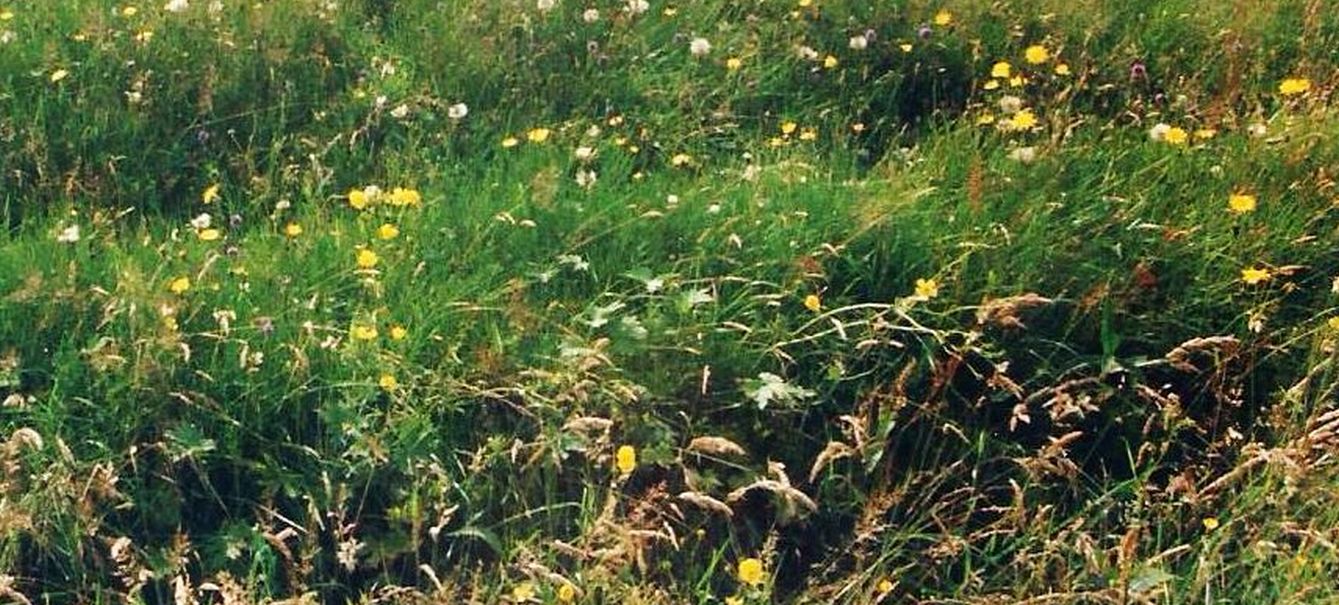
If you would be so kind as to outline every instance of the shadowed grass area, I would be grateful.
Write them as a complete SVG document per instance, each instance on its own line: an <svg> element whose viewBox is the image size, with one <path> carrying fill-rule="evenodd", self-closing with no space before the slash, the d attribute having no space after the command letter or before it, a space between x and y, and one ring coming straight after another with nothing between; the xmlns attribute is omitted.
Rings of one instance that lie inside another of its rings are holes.
<svg viewBox="0 0 1339 605"><path fill-rule="evenodd" d="M1006 603L1318 603L1339 599L1329 571L1338 565L1336 351L1339 341L1339 116L1333 108L1339 23L1323 2L813 2L327 1L76 2L0 5L0 459L0 596L17 602Z"/></svg>

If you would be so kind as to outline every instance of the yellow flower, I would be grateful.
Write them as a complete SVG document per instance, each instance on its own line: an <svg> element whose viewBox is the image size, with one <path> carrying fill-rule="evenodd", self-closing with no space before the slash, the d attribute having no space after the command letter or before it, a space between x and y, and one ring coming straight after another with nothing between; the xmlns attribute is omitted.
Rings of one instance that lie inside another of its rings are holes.
<svg viewBox="0 0 1339 605"><path fill-rule="evenodd" d="M913 45L909 43L903 43L899 45L900 50L905 53L910 53L913 49Z"/></svg>
<svg viewBox="0 0 1339 605"><path fill-rule="evenodd" d="M172 293L180 295L191 289L191 282L189 278L185 276L180 276L169 282L168 288Z"/></svg>
<svg viewBox="0 0 1339 605"><path fill-rule="evenodd" d="M390 327L390 338L397 341L405 339L408 335L408 329L401 325L397 324Z"/></svg>
<svg viewBox="0 0 1339 605"><path fill-rule="evenodd" d="M1241 280L1248 285L1255 285L1268 280L1273 276L1267 268L1261 268L1249 267L1241 270Z"/></svg>
<svg viewBox="0 0 1339 605"><path fill-rule="evenodd" d="M395 239L400 233L398 227L390 223L385 223L376 229L376 235L379 239L386 240Z"/></svg>
<svg viewBox="0 0 1339 605"><path fill-rule="evenodd" d="M215 241L221 238L221 230L214 228L207 228L197 231L197 237L203 241Z"/></svg>
<svg viewBox="0 0 1339 605"><path fill-rule="evenodd" d="M736 57L732 57L727 59L725 64L727 69L731 71L735 71L741 69L743 64L741 59Z"/></svg>
<svg viewBox="0 0 1339 605"><path fill-rule="evenodd" d="M933 24L940 26L947 26L951 24L953 20L953 16L951 12L947 10L942 9L936 13L933 18Z"/></svg>
<svg viewBox="0 0 1339 605"><path fill-rule="evenodd" d="M1335 331L1339 331L1339 316L1335 316L1327 319L1327 324L1330 329Z"/></svg>
<svg viewBox="0 0 1339 605"><path fill-rule="evenodd" d="M551 134L551 130L543 127L531 129L527 134L527 140L532 143L543 143L547 141Z"/></svg>
<svg viewBox="0 0 1339 605"><path fill-rule="evenodd" d="M364 190L355 188L350 190L347 195L348 201L351 207L358 210L366 209L369 206L371 199Z"/></svg>
<svg viewBox="0 0 1339 605"><path fill-rule="evenodd" d="M356 264L361 269L370 269L376 266L379 261L379 256L373 251L366 248L362 248L357 251L356 256Z"/></svg>
<svg viewBox="0 0 1339 605"><path fill-rule="evenodd" d="M997 89L1001 86L999 80L995 79L992 79L983 84L983 89L988 91Z"/></svg>
<svg viewBox="0 0 1339 605"><path fill-rule="evenodd" d="M1212 531L1216 529L1220 526L1219 520L1215 517L1207 517L1202 520L1203 527L1207 531Z"/></svg>
<svg viewBox="0 0 1339 605"><path fill-rule="evenodd" d="M803 141L813 141L817 139L817 129L810 127L802 130L798 138Z"/></svg>
<svg viewBox="0 0 1339 605"><path fill-rule="evenodd" d="M821 309L821 302L820 297L816 294L810 294L804 298L803 303L805 308L813 312L819 312Z"/></svg>
<svg viewBox="0 0 1339 605"><path fill-rule="evenodd" d="M1072 73L1070 68L1067 63L1058 63L1054 68L1054 74L1061 76L1068 76Z"/></svg>
<svg viewBox="0 0 1339 605"><path fill-rule="evenodd" d="M519 144L519 140L513 136L506 136L501 142L501 146L504 148L510 148L514 147Z"/></svg>
<svg viewBox="0 0 1339 605"><path fill-rule="evenodd" d="M884 595L888 594L894 589L895 585L890 579L885 577L878 582L876 589L879 594Z"/></svg>
<svg viewBox="0 0 1339 605"><path fill-rule="evenodd" d="M735 595L731 595L733 596L726 597L724 601L726 605L744 605L744 601L742 597Z"/></svg>
<svg viewBox="0 0 1339 605"><path fill-rule="evenodd" d="M213 184L205 189L202 193L201 196L202 203L206 204L210 204L219 199L220 195L220 184Z"/></svg>
<svg viewBox="0 0 1339 605"><path fill-rule="evenodd" d="M125 6L120 11L122 16L127 17L132 17L138 13L138 8L134 6Z"/></svg>
<svg viewBox="0 0 1339 605"><path fill-rule="evenodd" d="M395 206L415 206L421 203L421 195L417 190L397 187L392 190L389 200L391 204Z"/></svg>
<svg viewBox="0 0 1339 605"><path fill-rule="evenodd" d="M1311 83L1309 79L1305 78L1289 78L1284 80L1279 84L1278 91L1280 95L1287 96L1293 96L1303 94L1309 91L1311 87Z"/></svg>
<svg viewBox="0 0 1339 605"><path fill-rule="evenodd" d="M68 70L62 69L57 69L50 74L49 78L51 83L56 83L66 78L69 74Z"/></svg>
<svg viewBox="0 0 1339 605"><path fill-rule="evenodd" d="M616 466L622 474L629 474L634 470L637 464L637 456L635 448L630 445L621 445L616 452Z"/></svg>
<svg viewBox="0 0 1339 605"><path fill-rule="evenodd" d="M798 0L798 6L802 8L807 8L812 6L812 0Z"/></svg>
<svg viewBox="0 0 1339 605"><path fill-rule="evenodd" d="M939 285L936 280L932 278L928 279L918 278L915 283L915 296L924 299L931 299L936 297L939 292Z"/></svg>
<svg viewBox="0 0 1339 605"><path fill-rule="evenodd" d="M982 126L987 126L993 124L995 121L995 116L989 112L985 112L976 118L976 124Z"/></svg>
<svg viewBox="0 0 1339 605"><path fill-rule="evenodd" d="M1238 215L1244 214L1255 210L1257 206L1257 200L1254 195L1244 194L1233 194L1229 196L1228 205L1229 211Z"/></svg>
<svg viewBox="0 0 1339 605"><path fill-rule="evenodd" d="M692 156L685 153L679 153L671 157L670 162L672 166L681 167L690 164L693 160Z"/></svg>
<svg viewBox="0 0 1339 605"><path fill-rule="evenodd" d="M1047 62L1050 58L1050 53L1043 45L1033 45L1025 49L1024 56L1025 60L1029 63L1035 65L1041 64Z"/></svg>
<svg viewBox="0 0 1339 605"><path fill-rule="evenodd" d="M1164 140L1169 144L1174 145L1183 145L1188 142L1189 136L1187 132L1182 128L1173 126L1166 131L1163 136Z"/></svg>
<svg viewBox="0 0 1339 605"><path fill-rule="evenodd" d="M828 69L832 69L836 68L839 64L839 60L835 56L831 55L827 55L824 60L823 63L824 68Z"/></svg>
<svg viewBox="0 0 1339 605"><path fill-rule="evenodd" d="M573 603L576 597L576 589L571 583L565 583L560 586L556 592L557 599L561 603Z"/></svg>
<svg viewBox="0 0 1339 605"><path fill-rule="evenodd" d="M1017 112L1008 122L1009 129L1014 130L1025 130L1037 126L1038 120L1033 112L1029 109L1024 109Z"/></svg>
<svg viewBox="0 0 1339 605"><path fill-rule="evenodd" d="M295 222L289 222L284 228L284 234L288 237L293 238L297 237L303 233L303 229L301 225Z"/></svg>
<svg viewBox="0 0 1339 605"><path fill-rule="evenodd" d="M355 324L351 330L351 334L354 339L366 341L375 340L378 336L378 331L375 325L367 324Z"/></svg>
<svg viewBox="0 0 1339 605"><path fill-rule="evenodd" d="M992 78L1006 79L1010 77L1012 72L1010 63L1001 60L993 65L990 74Z"/></svg>
<svg viewBox="0 0 1339 605"><path fill-rule="evenodd" d="M383 389L389 391L396 389L398 386L398 381L395 376L389 373L382 373L378 380L378 385Z"/></svg>
<svg viewBox="0 0 1339 605"><path fill-rule="evenodd" d="M1217 131L1213 129L1209 129L1198 129L1193 134L1193 138L1197 140L1208 140L1213 138L1217 135Z"/></svg>
<svg viewBox="0 0 1339 605"><path fill-rule="evenodd" d="M512 591L512 599L517 602L523 602L531 600L535 595L535 589L532 583L528 582L522 582L514 587Z"/></svg>
<svg viewBox="0 0 1339 605"><path fill-rule="evenodd" d="M781 132L785 135L789 135L795 132L798 126L794 121L788 121L781 124L780 128Z"/></svg>
<svg viewBox="0 0 1339 605"><path fill-rule="evenodd" d="M753 586L757 586L763 584L766 579L762 561L756 558L746 558L738 563L737 571L739 580L744 583Z"/></svg>
<svg viewBox="0 0 1339 605"><path fill-rule="evenodd" d="M1009 82L1010 86L1016 88L1021 87L1026 84L1027 80L1023 75L1019 74L1014 76L1010 78Z"/></svg>
<svg viewBox="0 0 1339 605"><path fill-rule="evenodd" d="M0 11L0 21L8 21L13 19L15 15L11 10L7 10Z"/></svg>

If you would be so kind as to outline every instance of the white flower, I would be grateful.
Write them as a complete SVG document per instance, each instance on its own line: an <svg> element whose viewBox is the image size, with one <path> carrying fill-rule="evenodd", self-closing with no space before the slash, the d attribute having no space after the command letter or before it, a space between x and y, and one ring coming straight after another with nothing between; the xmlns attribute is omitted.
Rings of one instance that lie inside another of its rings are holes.
<svg viewBox="0 0 1339 605"><path fill-rule="evenodd" d="M189 7L188 4L188 0L171 0L164 5L164 10L169 12L178 13L186 11Z"/></svg>
<svg viewBox="0 0 1339 605"><path fill-rule="evenodd" d="M576 182L580 187L589 189L594 186L597 180L597 173L593 171L578 170L575 177Z"/></svg>
<svg viewBox="0 0 1339 605"><path fill-rule="evenodd" d="M999 99L999 106L1002 112L1010 115L1015 114L1021 110L1023 105L1023 100L1017 96L1011 95L1005 95Z"/></svg>
<svg viewBox="0 0 1339 605"><path fill-rule="evenodd" d="M1266 124L1262 123L1255 123L1248 126L1248 133L1254 137L1265 137L1268 133L1268 128Z"/></svg>
<svg viewBox="0 0 1339 605"><path fill-rule="evenodd" d="M461 102L452 105L448 107L448 117L455 120L462 119L468 115L468 107L465 103Z"/></svg>
<svg viewBox="0 0 1339 605"><path fill-rule="evenodd" d="M575 150L574 154L577 159L584 162L593 158L595 154L595 150L589 146L581 146Z"/></svg>
<svg viewBox="0 0 1339 605"><path fill-rule="evenodd" d="M600 16L599 11L593 8L589 8L584 11L582 15L583 22L589 23L594 23L599 20Z"/></svg>
<svg viewBox="0 0 1339 605"><path fill-rule="evenodd" d="M859 51L867 49L868 43L868 39L863 35L856 35L849 39L848 45L851 49Z"/></svg>
<svg viewBox="0 0 1339 605"><path fill-rule="evenodd" d="M650 9L648 0L628 0L626 7L627 12L633 15L638 15L644 13Z"/></svg>
<svg viewBox="0 0 1339 605"><path fill-rule="evenodd" d="M804 60L812 61L818 59L818 52L809 46L801 46L796 49L797 56Z"/></svg>
<svg viewBox="0 0 1339 605"><path fill-rule="evenodd" d="M207 9L208 13L212 15L216 15L223 11L223 3L219 0L214 0L208 5Z"/></svg>
<svg viewBox="0 0 1339 605"><path fill-rule="evenodd" d="M556 3L556 0L537 0L537 7L539 11L543 12L547 12L555 7Z"/></svg>
<svg viewBox="0 0 1339 605"><path fill-rule="evenodd" d="M397 119L402 119L408 116L410 110L407 104L400 104L390 111L391 116Z"/></svg>
<svg viewBox="0 0 1339 605"><path fill-rule="evenodd" d="M1171 126L1165 123L1157 123L1149 131L1149 137L1154 141L1162 141L1165 139L1167 132L1171 130Z"/></svg>
<svg viewBox="0 0 1339 605"><path fill-rule="evenodd" d="M190 225L196 229L208 229L212 223L212 216L208 213L203 213L190 220Z"/></svg>
<svg viewBox="0 0 1339 605"><path fill-rule="evenodd" d="M707 55L711 52L711 45L709 41L704 38L696 37L690 43L690 51L693 56L700 57Z"/></svg>
<svg viewBox="0 0 1339 605"><path fill-rule="evenodd" d="M74 243L80 240L80 226L76 224L65 228L56 237L57 242L62 243Z"/></svg>
<svg viewBox="0 0 1339 605"><path fill-rule="evenodd" d="M1036 158L1037 153L1036 148L1032 146L1015 148L1009 155L1009 159L1017 161L1025 164L1033 162Z"/></svg>

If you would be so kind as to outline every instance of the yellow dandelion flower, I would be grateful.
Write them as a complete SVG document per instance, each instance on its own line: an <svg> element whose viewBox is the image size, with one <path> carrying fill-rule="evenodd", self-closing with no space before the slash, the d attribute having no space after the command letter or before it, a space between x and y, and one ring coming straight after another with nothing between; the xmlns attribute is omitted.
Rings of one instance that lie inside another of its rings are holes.
<svg viewBox="0 0 1339 605"><path fill-rule="evenodd" d="M512 599L518 603L528 601L534 598L536 593L535 589L532 583L528 582L522 582L514 587L512 591Z"/></svg>
<svg viewBox="0 0 1339 605"><path fill-rule="evenodd" d="M295 222L291 222L284 226L283 232L286 236L291 238L295 238L299 236L303 233L303 227L299 224Z"/></svg>
<svg viewBox="0 0 1339 605"><path fill-rule="evenodd" d="M1272 278L1272 273L1266 268L1247 267L1241 270L1241 280L1248 285L1257 285Z"/></svg>
<svg viewBox="0 0 1339 605"><path fill-rule="evenodd" d="M1339 331L1339 316L1335 316L1327 319L1327 324L1330 329L1335 331Z"/></svg>
<svg viewBox="0 0 1339 605"><path fill-rule="evenodd" d="M617 449L615 458L616 466L621 473L625 474L629 474L636 468L637 462L637 456L636 449L630 445L622 445Z"/></svg>
<svg viewBox="0 0 1339 605"><path fill-rule="evenodd" d="M884 595L888 594L894 589L895 585L890 579L885 577L878 582L876 589L879 594Z"/></svg>
<svg viewBox="0 0 1339 605"><path fill-rule="evenodd" d="M1030 129L1037 126L1039 122L1034 113L1029 109L1024 109L1017 112L1008 122L1010 130L1023 130Z"/></svg>
<svg viewBox="0 0 1339 605"><path fill-rule="evenodd" d="M1188 133L1182 128L1173 126L1166 131L1163 136L1163 140L1169 144L1178 146L1187 144L1189 137Z"/></svg>
<svg viewBox="0 0 1339 605"><path fill-rule="evenodd" d="M1207 531L1212 531L1216 529L1220 526L1219 520L1215 517L1207 517L1202 520L1203 527Z"/></svg>
<svg viewBox="0 0 1339 605"><path fill-rule="evenodd" d="M130 17L135 16L138 12L138 8L134 6L124 6L120 11L121 15L125 17Z"/></svg>
<svg viewBox="0 0 1339 605"><path fill-rule="evenodd" d="M744 605L744 600L741 596L733 595L725 598L725 605Z"/></svg>
<svg viewBox="0 0 1339 605"><path fill-rule="evenodd" d="M356 256L356 264L361 269L370 269L376 266L379 261L379 256L373 251L366 248L362 248L357 251Z"/></svg>
<svg viewBox="0 0 1339 605"><path fill-rule="evenodd" d="M736 71L742 68L743 63L741 59L737 57L731 57L726 60L725 65L728 70L732 71Z"/></svg>
<svg viewBox="0 0 1339 605"><path fill-rule="evenodd" d="M172 293L180 295L188 291L191 287L191 282L189 278L185 276L181 276L169 281L168 288Z"/></svg>
<svg viewBox="0 0 1339 605"><path fill-rule="evenodd" d="M798 0L797 5L801 8L808 8L812 6L812 0Z"/></svg>
<svg viewBox="0 0 1339 605"><path fill-rule="evenodd" d="M831 55L827 55L823 61L823 65L825 69L833 69L839 66L839 61L836 56Z"/></svg>
<svg viewBox="0 0 1339 605"><path fill-rule="evenodd" d="M382 373L378 380L378 384L383 390L391 391L395 389L399 386L398 379L393 374L387 373Z"/></svg>
<svg viewBox="0 0 1339 605"><path fill-rule="evenodd" d="M379 334L375 325L367 324L357 324L352 327L350 334L356 340L368 341L376 339Z"/></svg>
<svg viewBox="0 0 1339 605"><path fill-rule="evenodd" d="M210 204L216 201L220 198L220 194L221 184L213 184L202 191L201 196L202 203L206 204Z"/></svg>
<svg viewBox="0 0 1339 605"><path fill-rule="evenodd" d="M532 129L527 134L527 140L532 143L543 143L547 141L551 134L551 129L541 127Z"/></svg>
<svg viewBox="0 0 1339 605"><path fill-rule="evenodd" d="M570 603L574 602L577 595L576 587L569 583L565 583L560 586L556 592L556 597L560 603Z"/></svg>
<svg viewBox="0 0 1339 605"><path fill-rule="evenodd" d="M506 136L500 143L503 148L511 148L516 146L519 144L519 140L513 136Z"/></svg>
<svg viewBox="0 0 1339 605"><path fill-rule="evenodd" d="M1072 74L1070 66L1066 63L1058 63L1054 68L1054 74L1061 76L1068 76Z"/></svg>
<svg viewBox="0 0 1339 605"><path fill-rule="evenodd" d="M672 166L679 167L685 166L691 164L693 160L692 156L685 153L678 153L671 157L670 162Z"/></svg>
<svg viewBox="0 0 1339 605"><path fill-rule="evenodd" d="M1009 79L1010 86L1016 88L1024 86L1027 82L1026 78L1020 74L1016 75Z"/></svg>
<svg viewBox="0 0 1339 605"><path fill-rule="evenodd" d="M909 43L903 43L899 45L900 50L904 53L910 53L913 49L913 45Z"/></svg>
<svg viewBox="0 0 1339 605"><path fill-rule="evenodd" d="M397 341L405 339L408 335L408 329L401 325L398 324L391 326L389 334L391 339Z"/></svg>
<svg viewBox="0 0 1339 605"><path fill-rule="evenodd" d="M1217 135L1217 131L1213 129L1199 129L1193 132L1193 139L1203 141L1212 139Z"/></svg>
<svg viewBox="0 0 1339 605"><path fill-rule="evenodd" d="M930 279L918 278L915 283L915 296L922 299L934 299L939 293L939 284L935 279L931 278Z"/></svg>
<svg viewBox="0 0 1339 605"><path fill-rule="evenodd" d="M1047 48L1041 45L1033 45L1025 49L1024 56L1025 60L1029 63L1035 65L1043 64L1050 60L1050 54Z"/></svg>
<svg viewBox="0 0 1339 605"><path fill-rule="evenodd" d="M202 241L215 241L221 238L221 231L216 228L208 228L197 231L197 237Z"/></svg>
<svg viewBox="0 0 1339 605"><path fill-rule="evenodd" d="M738 578L742 583L753 586L758 586L764 583L766 579L762 561L756 558L745 558L738 563L737 570Z"/></svg>
<svg viewBox="0 0 1339 605"><path fill-rule="evenodd" d="M1306 78L1287 78L1280 83L1278 89L1279 94L1283 96L1293 96L1303 94L1309 91L1311 87L1311 81Z"/></svg>
<svg viewBox="0 0 1339 605"><path fill-rule="evenodd" d="M817 139L818 135L817 128L810 127L802 130L798 138L803 141L813 141Z"/></svg>
<svg viewBox="0 0 1339 605"><path fill-rule="evenodd" d="M983 89L989 91L999 89L1001 85L998 79L992 79L983 84Z"/></svg>
<svg viewBox="0 0 1339 605"><path fill-rule="evenodd" d="M11 10L5 9L7 10L0 11L0 21L8 21L13 19L15 15Z"/></svg>
<svg viewBox="0 0 1339 605"><path fill-rule="evenodd" d="M379 239L388 240L396 238L400 233L400 231L396 225L389 223L385 223L376 229L376 235Z"/></svg>
<svg viewBox="0 0 1339 605"><path fill-rule="evenodd" d="M986 126L994 124L996 119L994 115L990 112L983 112L976 120L976 124L980 126Z"/></svg>
<svg viewBox="0 0 1339 605"><path fill-rule="evenodd" d="M1011 64L1005 61L1001 61L993 64L990 74L992 78L1005 79L1009 78L1012 74L1012 69Z"/></svg>
<svg viewBox="0 0 1339 605"><path fill-rule="evenodd" d="M792 121L788 121L781 124L780 129L783 135L789 135L794 133L798 127L797 123Z"/></svg>
<svg viewBox="0 0 1339 605"><path fill-rule="evenodd" d="M949 26L953 21L953 16L950 11L942 9L936 13L933 18L933 24L940 26Z"/></svg>
<svg viewBox="0 0 1339 605"><path fill-rule="evenodd" d="M1237 193L1229 196L1228 205L1229 211L1234 214L1241 215L1255 210L1257 206L1257 198L1253 195Z"/></svg>
<svg viewBox="0 0 1339 605"><path fill-rule="evenodd" d="M65 79L69 75L69 71L64 69L57 69L50 74L49 79L51 83L57 83Z"/></svg>
<svg viewBox="0 0 1339 605"><path fill-rule="evenodd" d="M819 312L821 309L821 298L816 294L809 294L804 298L803 303L805 308L813 312Z"/></svg>
<svg viewBox="0 0 1339 605"><path fill-rule="evenodd" d="M348 201L351 207L357 210L364 210L371 204L371 197L362 189L355 188L350 190L347 194Z"/></svg>

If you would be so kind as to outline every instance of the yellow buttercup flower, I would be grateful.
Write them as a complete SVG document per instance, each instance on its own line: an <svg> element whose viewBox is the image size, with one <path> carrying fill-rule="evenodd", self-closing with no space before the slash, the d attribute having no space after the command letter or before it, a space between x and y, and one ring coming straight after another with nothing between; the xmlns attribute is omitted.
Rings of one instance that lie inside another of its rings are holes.
<svg viewBox="0 0 1339 605"><path fill-rule="evenodd" d="M379 261L379 257L374 251L364 248L357 251L356 256L356 264L361 269L370 269L376 266Z"/></svg>
<svg viewBox="0 0 1339 605"><path fill-rule="evenodd" d="M737 570L739 580L746 585L756 586L763 584L766 580L764 569L762 561L756 558L745 558L738 563Z"/></svg>
<svg viewBox="0 0 1339 605"><path fill-rule="evenodd" d="M629 474L636 468L637 462L637 456L635 448L630 445L622 445L617 449L615 458L616 466L621 473L625 474Z"/></svg>
<svg viewBox="0 0 1339 605"><path fill-rule="evenodd" d="M915 296L924 299L931 299L936 297L939 292L939 283L933 278L927 279L921 278L916 280L915 285Z"/></svg>
<svg viewBox="0 0 1339 605"><path fill-rule="evenodd" d="M377 338L379 334L375 325L367 324L357 324L352 327L350 334L353 338L357 340L369 341Z"/></svg>
<svg viewBox="0 0 1339 605"><path fill-rule="evenodd" d="M821 309L821 302L820 297L816 294L810 294L804 298L803 303L805 308L813 312L819 312Z"/></svg>
<svg viewBox="0 0 1339 605"><path fill-rule="evenodd" d="M1043 45L1033 45L1024 50L1024 58L1028 63L1036 65L1046 63L1050 58L1050 53Z"/></svg>
<svg viewBox="0 0 1339 605"><path fill-rule="evenodd" d="M303 233L303 227L299 224L295 222L291 222L284 226L283 232L286 236L291 238L295 238Z"/></svg>
<svg viewBox="0 0 1339 605"><path fill-rule="evenodd" d="M1272 278L1271 272L1266 268L1261 268L1249 267L1241 270L1241 280L1248 285L1256 285Z"/></svg>
<svg viewBox="0 0 1339 605"><path fill-rule="evenodd" d="M895 585L890 579L885 577L881 579L877 585L876 589L879 594L884 595L888 594L894 589Z"/></svg>
<svg viewBox="0 0 1339 605"><path fill-rule="evenodd" d="M1238 215L1248 213L1255 210L1257 206L1257 200L1254 195L1244 194L1233 194L1229 196L1228 205L1229 211Z"/></svg>
<svg viewBox="0 0 1339 605"><path fill-rule="evenodd" d="M1309 91L1311 87L1311 81L1306 78L1289 78L1284 80L1279 84L1278 91L1280 95L1287 96L1293 96L1303 94Z"/></svg>
<svg viewBox="0 0 1339 605"><path fill-rule="evenodd" d="M191 282L189 278L185 276L181 276L169 281L168 288L172 293L180 295L191 289Z"/></svg>

